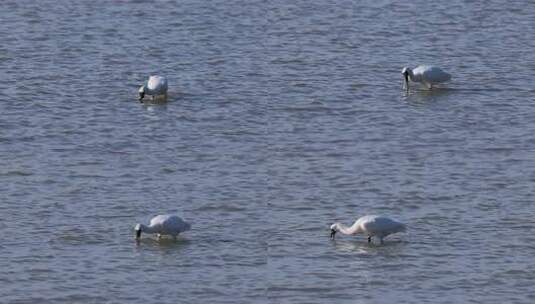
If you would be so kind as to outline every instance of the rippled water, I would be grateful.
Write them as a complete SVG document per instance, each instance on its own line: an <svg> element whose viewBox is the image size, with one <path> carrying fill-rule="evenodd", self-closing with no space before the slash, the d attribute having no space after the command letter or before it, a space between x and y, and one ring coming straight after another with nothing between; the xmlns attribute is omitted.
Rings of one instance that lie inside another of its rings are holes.
<svg viewBox="0 0 535 304"><path fill-rule="evenodd" d="M231 303L362 303L407 302L426 303L530 303L535 301L535 225L534 216L535 148L535 112L533 78L535 67L535 11L531 2L476 2L450 1L441 5L424 1L240 1L7 1L0 2L0 89L0 229L0 295L5 303L104 303L194 302ZM340 237L330 242L328 225L337 220L348 224L367 213L385 214L407 223L410 232L389 237L384 245L366 243L365 237ZM175 242L144 238L139 245L134 242L133 226L159 213L176 213L193 223L193 229ZM403 93L401 67L435 63L453 74L454 80L444 89ZM136 99L137 87L151 72L169 76L170 100L165 104L139 104Z"/></svg>

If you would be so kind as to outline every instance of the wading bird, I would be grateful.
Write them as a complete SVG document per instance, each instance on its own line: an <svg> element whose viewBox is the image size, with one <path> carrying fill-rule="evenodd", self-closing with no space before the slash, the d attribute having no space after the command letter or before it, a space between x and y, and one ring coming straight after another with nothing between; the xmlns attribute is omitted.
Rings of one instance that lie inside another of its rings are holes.
<svg viewBox="0 0 535 304"><path fill-rule="evenodd" d="M145 95L151 95L152 100L158 96L163 96L165 101L167 98L167 92L168 88L167 81L166 77L154 75L155 76L150 76L148 80L140 87L139 91L139 101L142 102Z"/></svg>
<svg viewBox="0 0 535 304"><path fill-rule="evenodd" d="M158 215L151 219L150 223L148 226L141 224L135 225L136 239L140 238L142 232L147 233L157 234L159 240L162 235L170 235L176 239L177 235L183 232L187 231L191 229L191 224L184 221L179 217L175 215Z"/></svg>
<svg viewBox="0 0 535 304"><path fill-rule="evenodd" d="M368 236L368 242L371 242L371 237L378 236L382 244L383 242L383 238L394 233L406 231L406 227L404 224L383 216L367 215L358 219L352 226L348 227L338 222L331 225L331 238L334 239L337 232L340 232L347 235L363 234Z"/></svg>
<svg viewBox="0 0 535 304"><path fill-rule="evenodd" d="M432 66L421 65L413 69L406 67L402 68L402 73L404 77L406 89L409 90L409 80L412 82L416 82L424 84L428 89L432 89L433 85L451 80L451 75L447 73L440 68Z"/></svg>

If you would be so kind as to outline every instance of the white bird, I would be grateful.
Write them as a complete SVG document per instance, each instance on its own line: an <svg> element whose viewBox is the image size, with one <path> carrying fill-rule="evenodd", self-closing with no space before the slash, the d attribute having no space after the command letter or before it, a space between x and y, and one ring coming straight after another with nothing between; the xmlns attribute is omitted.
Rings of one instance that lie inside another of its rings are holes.
<svg viewBox="0 0 535 304"><path fill-rule="evenodd" d="M383 238L394 233L406 231L406 227L404 224L383 216L367 215L358 219L352 226L348 227L338 222L331 225L331 237L333 240L337 231L347 235L354 235L360 233L364 234L368 236L368 242L371 242L371 237L376 236L380 238L381 243L383 243Z"/></svg>
<svg viewBox="0 0 535 304"><path fill-rule="evenodd" d="M409 80L412 82L418 82L424 84L428 89L432 89L432 85L448 81L451 79L451 75L447 73L440 68L432 66L424 65L420 65L413 70L407 67L403 67L402 73L404 76L405 81L406 89L409 90Z"/></svg>
<svg viewBox="0 0 535 304"><path fill-rule="evenodd" d="M184 221L179 217L175 215L159 215L152 218L148 226L141 224L137 224L135 227L136 235L136 239L140 238L142 232L147 233L154 233L158 234L158 238L161 238L162 235L171 235L174 239L179 234L183 232L191 230L191 224Z"/></svg>
<svg viewBox="0 0 535 304"><path fill-rule="evenodd" d="M166 77L154 75L149 77L149 79L140 87L139 92L139 101L142 102L145 94L150 95L153 100L156 96L163 95L166 100L167 98L167 92L168 88L167 81Z"/></svg>

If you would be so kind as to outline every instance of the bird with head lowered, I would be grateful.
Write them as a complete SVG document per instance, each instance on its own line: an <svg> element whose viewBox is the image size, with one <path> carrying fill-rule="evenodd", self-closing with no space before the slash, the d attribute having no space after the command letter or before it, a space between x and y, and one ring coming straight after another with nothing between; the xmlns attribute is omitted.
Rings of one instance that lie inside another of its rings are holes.
<svg viewBox="0 0 535 304"><path fill-rule="evenodd" d="M404 79L405 85L407 92L409 89L409 80L416 83L420 83L426 86L430 91L433 87L433 85L446 82L452 79L451 75L447 73L440 68L433 66L421 65L413 69L406 67L402 68L402 72Z"/></svg>
<svg viewBox="0 0 535 304"><path fill-rule="evenodd" d="M368 242L372 242L372 237L378 237L382 244L384 238L389 235L392 234L406 231L406 226L403 224L387 217L372 215L368 215L362 217L355 221L353 225L349 227L337 222L331 225L331 232L330 237L334 240L335 236L337 232L348 235L365 234L368 238Z"/></svg>
<svg viewBox="0 0 535 304"><path fill-rule="evenodd" d="M136 239L140 239L142 233L158 234L157 235L159 239L164 235L169 235L176 239L179 234L183 232L191 230L191 224L183 220L179 217L175 215L159 215L152 218L149 225L139 224L135 226Z"/></svg>

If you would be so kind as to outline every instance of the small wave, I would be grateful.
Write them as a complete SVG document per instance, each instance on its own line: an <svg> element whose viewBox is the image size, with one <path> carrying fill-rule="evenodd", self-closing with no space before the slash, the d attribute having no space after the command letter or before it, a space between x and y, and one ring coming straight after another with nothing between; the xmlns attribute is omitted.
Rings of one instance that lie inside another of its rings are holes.
<svg viewBox="0 0 535 304"><path fill-rule="evenodd" d="M30 176L34 174L32 172L28 172L24 171L14 170L15 171L11 171L0 173L0 176Z"/></svg>

